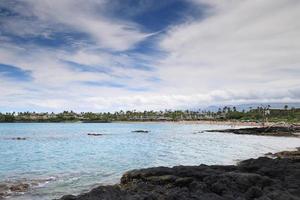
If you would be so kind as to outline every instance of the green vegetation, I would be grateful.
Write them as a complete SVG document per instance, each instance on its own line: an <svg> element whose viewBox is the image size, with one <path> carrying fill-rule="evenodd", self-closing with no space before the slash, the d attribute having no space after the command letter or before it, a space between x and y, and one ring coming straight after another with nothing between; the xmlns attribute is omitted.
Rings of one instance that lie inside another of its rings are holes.
<svg viewBox="0 0 300 200"><path fill-rule="evenodd" d="M227 120L231 120L250 121L263 122L267 121L272 122L280 122L295 123L299 123L300 121L300 109L298 108L294 108L288 109L288 107L284 105L284 109L271 109L270 106L266 106L268 107L258 107L254 109L250 108L248 112L242 111L237 111L234 106L232 109L227 107L225 112L221 112L219 111L217 115L218 116L222 115L221 119Z"/></svg>
<svg viewBox="0 0 300 200"><path fill-rule="evenodd" d="M246 121L263 122L267 121L272 122L300 123L300 108L289 108L286 106L281 109L273 109L268 106L264 107L250 108L246 111L239 111L234 107L227 107L221 108L216 112L202 110L194 111L187 110L183 111L179 110L171 111L173 110L157 111L120 111L112 113L108 112L97 113L87 112L76 113L72 111L65 111L61 113L37 113L33 112L5 113L0 113L0 122L93 122L98 123L102 122L125 121L180 121L185 120L189 121L196 120L213 120L224 121L229 120Z"/></svg>

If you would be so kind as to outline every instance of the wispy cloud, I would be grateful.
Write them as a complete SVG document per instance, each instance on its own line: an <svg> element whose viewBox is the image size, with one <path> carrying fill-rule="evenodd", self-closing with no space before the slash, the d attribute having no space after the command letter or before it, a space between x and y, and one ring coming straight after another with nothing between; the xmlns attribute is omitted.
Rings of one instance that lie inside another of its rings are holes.
<svg viewBox="0 0 300 200"><path fill-rule="evenodd" d="M278 0L255 1L251 0L239 1L197 0L169 0L158 2L154 0L140 1L78 0L30 0L24 1L23 0L0 1L0 72L0 105L8 109L55 110L59 111L64 109L83 110L149 109L184 108L204 106L209 104L261 102L272 101L299 101L300 74L300 27L297 20L300 16L300 3L295 0L282 1Z"/></svg>
<svg viewBox="0 0 300 200"><path fill-rule="evenodd" d="M299 71L300 55L300 41L298 36L300 33L300 28L299 23L295 22L296 18L300 17L300 6L299 2L293 1L225 1L208 1L201 0L193 2L200 7L204 3L210 5L210 14L206 19L199 21L188 21L182 24L174 25L168 32L161 42L161 48L165 50L168 54L166 58L161 60L160 69L161 78L168 81L173 92L181 93L185 91L202 93L206 93L212 90L218 89L225 90L257 90L262 89L269 90L275 88L287 89L298 88L300 84L298 77L296 73L281 73L287 68ZM174 91L174 87L179 88Z"/></svg>
<svg viewBox="0 0 300 200"><path fill-rule="evenodd" d="M21 68L14 66L3 64L0 63L0 77L6 79L12 79L14 81L28 81L32 80L31 72L27 70L22 70Z"/></svg>
<svg viewBox="0 0 300 200"><path fill-rule="evenodd" d="M5 28L6 32L19 36L41 36L50 39L57 39L54 34L67 32L69 33L85 34L90 37L84 38L96 44L101 48L106 48L120 51L132 48L136 43L146 38L149 33L144 33L139 30L137 25L130 22L119 20L111 20L102 15L97 9L103 7L106 2L90 0L86 1L80 0L75 1L69 0L64 0L60 1L56 0L34 1L35 0L21 1L14 0L8 3L6 2L1 2L1 7L7 8L9 13L2 22Z"/></svg>
<svg viewBox="0 0 300 200"><path fill-rule="evenodd" d="M85 81L81 83L91 86L104 87L120 88L124 88L126 87L125 85L113 82L103 81L99 82L93 81Z"/></svg>

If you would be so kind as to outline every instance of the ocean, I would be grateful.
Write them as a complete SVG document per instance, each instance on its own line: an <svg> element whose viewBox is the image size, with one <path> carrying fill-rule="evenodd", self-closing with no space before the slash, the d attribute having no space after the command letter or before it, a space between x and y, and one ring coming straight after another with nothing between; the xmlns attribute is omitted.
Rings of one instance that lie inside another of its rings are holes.
<svg viewBox="0 0 300 200"><path fill-rule="evenodd" d="M261 156L265 153L289 149L299 146L300 138L273 137L246 135L238 135L222 133L208 133L204 130L230 128L229 126L204 124L161 122L143 123L0 123L0 189L6 186L17 185L21 183L30 184L30 189L25 192L8 193L8 199L25 200L47 200L61 197L66 194L79 194L99 185L113 184L117 183L124 172L134 169L161 166L212 164L233 164L240 160ZM136 133L131 131L140 130L149 130L149 133ZM99 136L89 136L88 133L103 134ZM25 140L13 140L18 137L25 138Z"/></svg>

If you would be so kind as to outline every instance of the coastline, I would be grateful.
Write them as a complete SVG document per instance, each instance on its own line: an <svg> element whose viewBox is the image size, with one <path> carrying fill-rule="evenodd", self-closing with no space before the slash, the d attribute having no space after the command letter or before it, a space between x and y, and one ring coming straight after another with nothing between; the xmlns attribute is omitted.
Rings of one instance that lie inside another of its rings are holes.
<svg viewBox="0 0 300 200"><path fill-rule="evenodd" d="M50 123L48 124L55 123L71 123L69 124L78 123L87 123L85 124L91 123L95 124L100 123L98 124L107 123L169 123L188 124L202 124L217 125L221 125L240 126L260 126L261 124L262 123L254 122L237 121L229 120L224 121L218 120L189 120L175 121L159 120L153 121L155 120L143 121L135 121L129 120L131 121L107 121L103 122L87 121L62 121L58 122L46 121L24 121L4 122L0 122L0 124L3 123L12 123L10 124L17 123L22 123L26 124L35 123ZM266 123L266 125L272 125L276 123Z"/></svg>
<svg viewBox="0 0 300 200"><path fill-rule="evenodd" d="M204 170L215 170L216 167L223 169L234 167L238 167L241 163L245 163L252 159L259 167L264 167L259 165L263 164L259 160L265 162L266 160L270 164L275 164L269 161L274 159L279 161L277 162L282 162L282 159L287 160L298 163L296 167L300 165L300 147L296 147L294 148L288 148L278 152L269 152L253 158L244 160L236 160L234 164L218 165L204 165L202 164L194 166L185 166L163 167L154 167L141 169L137 169L125 172L119 182L110 183L114 185L108 185L94 184L95 188L91 190L85 190L86 192L78 194L78 196L66 195L57 200L90 200L99 199L101 200L103 195L102 192L98 192L91 194L93 190L100 189L105 191L109 188L114 187L118 189L131 188L133 183L137 178L139 182L140 179L145 180L149 181L154 185L158 184L160 185L166 181L172 181L167 184L174 184L177 188L176 178L174 177L169 180L170 173L177 173L184 174L188 169L192 174L187 177L179 177L182 178L193 178L194 175L198 176L198 172ZM47 179L35 179L26 181L14 182L8 182L0 184L0 199L8 197L13 193L19 194L25 194L33 188L38 187L46 182L54 180L54 177ZM113 190L109 190L109 194L105 194L103 199L109 199L113 200L115 199L114 193L116 192ZM185 182L179 187L186 187ZM116 198L121 200L126 198L121 196L120 198ZM91 195L91 199L86 197L87 195ZM250 172L256 174L255 170ZM110 198L111 194L114 198ZM230 173L236 173L235 172L228 172ZM269 170L274 170L272 169L266 169ZM109 198L105 198L108 196Z"/></svg>
<svg viewBox="0 0 300 200"><path fill-rule="evenodd" d="M124 173L119 184L96 187L90 191L77 196L69 195L62 196L59 200L105 200L155 199L188 199L211 200L256 199L264 199L281 200L285 199L296 200L300 198L300 180L298 176L300 168L300 148L297 148L292 151L284 151L273 154L267 154L263 157L247 159L239 162L235 165L207 165L191 166L157 167L134 170Z"/></svg>
<svg viewBox="0 0 300 200"><path fill-rule="evenodd" d="M1 188L5 191L16 191L16 194L26 193L30 193L31 189L33 189L37 186L34 185L37 183L33 182L32 184L27 182L28 181L25 182L21 181L23 182L9 183L7 188L7 185L3 188L0 187L0 197L1 195ZM241 159L235 159L234 162L226 163L228 165L237 164L235 163L250 157L255 157L263 154L260 153L262 152L267 153L262 150L257 152L259 153L254 155L245 154L245 156ZM277 148L277 150L271 149L270 150L274 155L276 151L286 150L291 150L293 149L281 148ZM182 121L178 122L170 122L172 123L186 123L190 124L191 123L195 123L195 121ZM204 123L214 123L214 121L204 121ZM103 134L93 134L93 133L89 135L95 136L97 135L101 136ZM192 165L198 165L199 161L195 160L197 161ZM98 179L94 179L94 183L98 183ZM144 123L158 123L156 122L141 122ZM182 163L176 163L178 164L170 165L171 166L175 166ZM215 164L219 164L221 162L214 162ZM143 125L140 125L136 127L143 127ZM292 146L298 146L297 141L295 145ZM217 157L211 158L217 160ZM58 198L58 195L55 195L55 198ZM196 121L196 123L200 123L202 122ZM125 171L126 170L122 170L120 173ZM114 181L113 184L117 183L117 179L115 183ZM178 127L175 124L174 125L174 127ZM96 142L99 139L95 139ZM268 155L266 156L271 156L272 158L272 155ZM147 167L151 167L151 164L150 166L148 165ZM166 126L171 126L171 124ZM198 137L196 136L192 135L194 136L192 137ZM197 134L195 133L190 133L193 134ZM139 168L140 167L135 167L135 168ZM167 123L169 122L165 122L163 123ZM200 135L201 131L199 131ZM161 165L165 166L164 164ZM64 194L63 192L61 195ZM229 123L228 120L227 123ZM133 169L135 169L134 168L130 168ZM130 123L132 122L127 122ZM130 127L132 126L127 126ZM144 126L147 127L149 126ZM158 166L160 165L155 165ZM70 186L65 186L68 187ZM88 190L83 190L86 191Z"/></svg>
<svg viewBox="0 0 300 200"><path fill-rule="evenodd" d="M199 120L195 121L179 121L176 123L189 124L202 124L217 125L221 125L238 126L260 126L261 124L262 123L252 122L236 121L229 120L225 121L211 120ZM270 125L274 123L269 123Z"/></svg>
<svg viewBox="0 0 300 200"><path fill-rule="evenodd" d="M295 126L291 125L289 126L267 126L257 127L237 128L239 129L233 128L229 129L213 130L206 130L206 132L212 132L227 133L231 133L239 135L248 135L267 136L286 137L299 137L300 135L300 126Z"/></svg>
<svg viewBox="0 0 300 200"><path fill-rule="evenodd" d="M0 122L0 124L2 123L6 123L11 124L18 123L31 124L29 123L40 124L40 123L51 124L59 123L66 124L75 124L77 123L92 124L121 123L127 124L136 123L146 124L149 123L149 124L154 123L160 123L181 124L196 124L217 125L224 125L233 127L261 127L263 123L251 121L225 120L183 120L179 121L159 120L139 121L141 120L134 121L131 120L127 121L61 121L57 122L47 121L24 121L4 122ZM273 126L277 124L284 124L280 126L294 125L287 123L282 123L269 122L265 123L265 126ZM293 124L295 125L300 126L300 124L296 123L298 124Z"/></svg>

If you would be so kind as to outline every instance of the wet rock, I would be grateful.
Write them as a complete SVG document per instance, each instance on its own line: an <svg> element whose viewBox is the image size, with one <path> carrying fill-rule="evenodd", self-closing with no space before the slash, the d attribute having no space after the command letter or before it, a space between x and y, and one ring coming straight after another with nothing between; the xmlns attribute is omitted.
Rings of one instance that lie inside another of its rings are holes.
<svg viewBox="0 0 300 200"><path fill-rule="evenodd" d="M9 188L11 192L25 192L29 190L30 186L29 184L25 183L17 183L19 184L11 185Z"/></svg>
<svg viewBox="0 0 300 200"><path fill-rule="evenodd" d="M264 194L263 193L262 189L256 186L249 188L246 193L245 196L247 200L255 199L260 197Z"/></svg>
<svg viewBox="0 0 300 200"><path fill-rule="evenodd" d="M135 133L149 133L151 131L145 130L136 130L131 132Z"/></svg>
<svg viewBox="0 0 300 200"><path fill-rule="evenodd" d="M26 178L18 180L7 180L1 183L0 184L0 199L3 198L11 197L13 199L14 196L22 194L28 192L30 189L41 186L40 185L40 184L44 184L54 180L56 179L53 177L48 177L50 178L42 179L26 179Z"/></svg>
<svg viewBox="0 0 300 200"><path fill-rule="evenodd" d="M95 133L89 133L86 135L91 136L103 136L103 134Z"/></svg>
<svg viewBox="0 0 300 200"><path fill-rule="evenodd" d="M295 137L299 137L299 135L295 134L300 132L300 126L274 126L270 127L258 127L246 128L234 129L214 130L207 130L207 132L218 132L229 133L245 135L253 135L272 136L282 136Z"/></svg>
<svg viewBox="0 0 300 200"><path fill-rule="evenodd" d="M5 196L6 196L9 190L9 188L7 184L0 184L0 199Z"/></svg>
<svg viewBox="0 0 300 200"><path fill-rule="evenodd" d="M205 131L195 131L197 132L193 132L193 134L205 133Z"/></svg>
<svg viewBox="0 0 300 200"><path fill-rule="evenodd" d="M11 138L11 140L26 140L28 138L22 137L13 137L15 138Z"/></svg>
<svg viewBox="0 0 300 200"><path fill-rule="evenodd" d="M194 179L189 177L186 177L182 178L177 178L173 184L178 187L185 187L189 186L189 184L193 182Z"/></svg>
<svg viewBox="0 0 300 200"><path fill-rule="evenodd" d="M65 196L60 199L62 200L76 200L77 197L73 195L65 195Z"/></svg>
<svg viewBox="0 0 300 200"><path fill-rule="evenodd" d="M87 193L82 194L78 196L65 196L60 200L142 200L186 200L190 199L205 200L278 200L300 200L300 159L279 158L273 159L265 157L256 159L251 159L243 161L235 166L231 165L227 166L215 165L209 166L205 165L193 166L159 167L136 170L129 171L122 176L120 184L109 186L102 186L94 189Z"/></svg>
<svg viewBox="0 0 300 200"><path fill-rule="evenodd" d="M284 151L276 153L272 154L274 153L268 153L265 155L273 157L285 158L296 159L300 159L300 148L296 148L298 149L294 151Z"/></svg>

